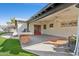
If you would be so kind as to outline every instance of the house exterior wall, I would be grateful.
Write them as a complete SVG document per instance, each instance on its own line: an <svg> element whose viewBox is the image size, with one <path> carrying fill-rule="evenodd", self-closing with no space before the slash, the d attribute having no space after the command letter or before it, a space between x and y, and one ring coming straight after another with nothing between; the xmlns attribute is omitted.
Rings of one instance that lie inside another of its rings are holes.
<svg viewBox="0 0 79 59"><path fill-rule="evenodd" d="M66 22L66 23L74 21L78 22L77 21L76 7L74 6L70 6L72 7L67 8L64 10L62 10L54 15L52 14L46 17L45 16L45 20L41 19L41 21L38 21L30 23L30 27L29 25L30 29L30 30L33 34L34 32L34 25L36 24L39 25L37 24L41 25L41 32L42 34L53 35L60 36L67 37L71 35L76 34L77 30L77 26L67 26L63 27L62 28L61 23ZM43 25L46 24L47 28L48 29L43 29ZM53 24L53 28L48 27L50 26L48 25ZM53 15L54 16L58 16L58 18L54 19ZM46 18L50 16L53 16L49 18Z"/></svg>
<svg viewBox="0 0 79 59"><path fill-rule="evenodd" d="M17 31L18 29L18 34L22 33L24 29L27 29L27 23L18 23L17 26L18 24Z"/></svg>
<svg viewBox="0 0 79 59"><path fill-rule="evenodd" d="M16 30L17 29L13 29L13 28L8 31L10 32L15 32Z"/></svg>
<svg viewBox="0 0 79 59"><path fill-rule="evenodd" d="M44 34L53 35L60 36L67 37L71 35L76 34L77 28L77 26L67 27L61 27L61 23L59 22L54 22L54 23L51 21L52 22L46 23L45 23L47 27L48 28L44 30L42 27L43 33ZM52 23L54 24L52 29L51 27L50 29L49 24L53 24Z"/></svg>

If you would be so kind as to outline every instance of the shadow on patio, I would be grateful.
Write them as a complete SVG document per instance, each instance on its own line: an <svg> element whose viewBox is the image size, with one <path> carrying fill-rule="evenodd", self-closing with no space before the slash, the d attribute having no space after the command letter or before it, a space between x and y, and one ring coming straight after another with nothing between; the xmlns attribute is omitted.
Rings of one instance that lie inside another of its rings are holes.
<svg viewBox="0 0 79 59"><path fill-rule="evenodd" d="M64 38L62 37L55 36L49 35L32 35L31 38L30 42L26 43L24 43L24 44L20 41L23 47L24 47L36 44L44 42L48 40L52 40L51 39L54 40L57 38ZM52 38L53 38L54 39L52 39Z"/></svg>
<svg viewBox="0 0 79 59"><path fill-rule="evenodd" d="M26 50L36 54L40 56L73 56L73 53L69 53L68 51L68 53L66 52L60 51L62 52L54 51L56 52L50 51L44 51L34 50L30 50L28 49Z"/></svg>
<svg viewBox="0 0 79 59"><path fill-rule="evenodd" d="M62 46L58 47L55 46L51 44L45 44L44 42L47 40L51 40L52 37L52 41L53 40L57 38L62 38L60 37L47 35L42 35L40 36L31 36L31 41L28 43L23 44L21 43L22 48L27 51L29 51L38 55L43 56L55 56L53 55L58 56L71 56L73 54L69 51L65 51L68 49L67 45Z"/></svg>

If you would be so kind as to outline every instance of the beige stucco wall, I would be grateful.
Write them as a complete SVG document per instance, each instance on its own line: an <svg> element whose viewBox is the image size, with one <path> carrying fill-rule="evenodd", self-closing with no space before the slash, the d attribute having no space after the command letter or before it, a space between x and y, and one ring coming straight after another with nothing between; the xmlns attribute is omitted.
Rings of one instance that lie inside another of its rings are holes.
<svg viewBox="0 0 79 59"><path fill-rule="evenodd" d="M50 21L52 22L46 23L47 27L48 28L44 30L42 27L43 33L43 34L54 35L58 36L62 36L66 37L72 35L72 34L76 34L77 28L76 26L68 27L61 27L61 23L60 22L56 22L52 23L54 22ZM54 23L53 24L54 24L54 26L53 28L50 28L49 25L50 24Z"/></svg>
<svg viewBox="0 0 79 59"><path fill-rule="evenodd" d="M17 31L15 30L17 29L11 29L8 31L13 32Z"/></svg>
<svg viewBox="0 0 79 59"><path fill-rule="evenodd" d="M77 18L76 9L75 5L72 6L58 12L54 15L54 14L48 16L44 18L39 21L31 23L30 24L30 30L33 34L34 32L34 24L35 24L39 25L37 24L41 25L41 33L44 34L53 35L60 36L67 37L71 35L76 34L77 30L77 26L65 27L61 27L61 22L66 22L77 21ZM54 27L52 28L49 27L49 24L54 24ZM48 29L43 29L43 25L46 24L47 28ZM53 18L56 16L57 16L57 18Z"/></svg>

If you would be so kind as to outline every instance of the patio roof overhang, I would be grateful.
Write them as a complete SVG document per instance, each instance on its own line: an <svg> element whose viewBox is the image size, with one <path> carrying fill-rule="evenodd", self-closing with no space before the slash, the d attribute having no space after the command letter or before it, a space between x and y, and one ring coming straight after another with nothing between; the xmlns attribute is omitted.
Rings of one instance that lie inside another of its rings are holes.
<svg viewBox="0 0 79 59"><path fill-rule="evenodd" d="M75 4L76 3L67 3L69 4L61 3L52 3L54 4L49 4L46 6L39 12L30 18L28 22L33 22L41 19L47 16L55 13L66 8ZM45 9L45 7L46 7L46 8Z"/></svg>
<svg viewBox="0 0 79 59"><path fill-rule="evenodd" d="M17 20L17 22L22 23L27 23L27 21L19 20Z"/></svg>

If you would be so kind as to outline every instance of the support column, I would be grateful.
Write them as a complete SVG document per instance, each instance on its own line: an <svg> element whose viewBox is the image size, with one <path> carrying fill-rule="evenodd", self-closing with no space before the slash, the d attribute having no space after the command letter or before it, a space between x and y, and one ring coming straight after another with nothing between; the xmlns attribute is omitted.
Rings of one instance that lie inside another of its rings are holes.
<svg viewBox="0 0 79 59"><path fill-rule="evenodd" d="M15 26L17 30L18 25L17 24L17 20L15 20Z"/></svg>
<svg viewBox="0 0 79 59"><path fill-rule="evenodd" d="M78 17L77 24L77 35L76 44L74 52L74 55L79 56L79 4L75 7L77 7L77 12L75 13L78 13Z"/></svg>
<svg viewBox="0 0 79 59"><path fill-rule="evenodd" d="M29 22L27 22L27 32L31 32L29 30Z"/></svg>

